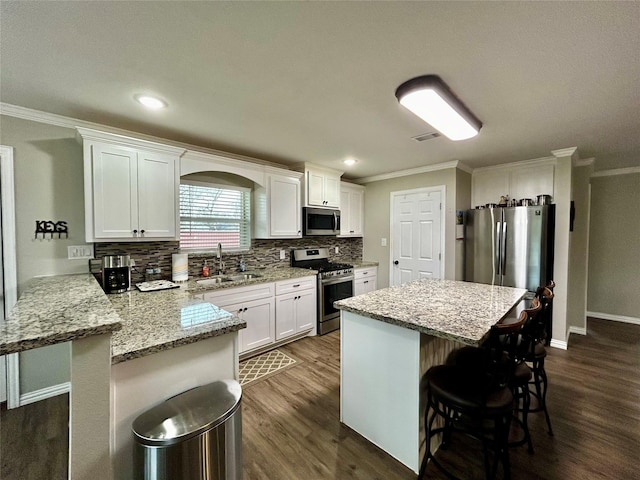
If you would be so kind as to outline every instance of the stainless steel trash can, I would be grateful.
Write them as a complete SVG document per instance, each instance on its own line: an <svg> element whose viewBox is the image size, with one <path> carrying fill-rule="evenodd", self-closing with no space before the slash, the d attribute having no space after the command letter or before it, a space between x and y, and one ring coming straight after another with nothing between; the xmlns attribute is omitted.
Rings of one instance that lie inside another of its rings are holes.
<svg viewBox="0 0 640 480"><path fill-rule="evenodd" d="M187 391L171 398L143 413L134 420L132 427L135 440L134 465L135 479L146 480L242 480L241 387L236 380L222 380Z"/></svg>

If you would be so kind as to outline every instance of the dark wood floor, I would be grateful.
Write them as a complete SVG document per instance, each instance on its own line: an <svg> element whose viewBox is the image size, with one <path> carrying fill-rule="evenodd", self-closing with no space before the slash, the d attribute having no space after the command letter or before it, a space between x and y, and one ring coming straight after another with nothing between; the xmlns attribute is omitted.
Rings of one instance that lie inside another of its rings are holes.
<svg viewBox="0 0 640 480"><path fill-rule="evenodd" d="M546 366L550 381L548 403L555 435L548 437L542 414L532 415L531 425L535 454L528 454L525 446L511 450L513 479L574 480L640 478L640 326L589 319L587 336L572 335L568 352L550 348ZM306 338L280 349L300 360L298 364L284 371L245 387L243 399L243 447L245 480L300 480L343 479L392 480L415 479L415 474L339 422L339 331L322 337ZM59 458L66 459L66 397L61 397L2 413L0 432L0 479L66 479L66 469L54 470ZM474 442L460 437L442 457L464 479L483 478L479 452ZM446 477L430 466L427 478L441 479Z"/></svg>

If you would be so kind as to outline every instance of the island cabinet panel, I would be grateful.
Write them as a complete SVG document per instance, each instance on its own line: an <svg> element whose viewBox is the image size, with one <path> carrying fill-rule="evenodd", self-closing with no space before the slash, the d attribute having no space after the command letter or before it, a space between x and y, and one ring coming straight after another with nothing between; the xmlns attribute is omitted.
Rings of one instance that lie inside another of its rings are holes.
<svg viewBox="0 0 640 480"><path fill-rule="evenodd" d="M238 379L238 372L237 332L233 332L203 340L190 344L158 352L154 354L111 365L111 461L114 480L133 480L133 437L131 431L131 424L136 417L150 408L171 397L198 386L224 379Z"/></svg>

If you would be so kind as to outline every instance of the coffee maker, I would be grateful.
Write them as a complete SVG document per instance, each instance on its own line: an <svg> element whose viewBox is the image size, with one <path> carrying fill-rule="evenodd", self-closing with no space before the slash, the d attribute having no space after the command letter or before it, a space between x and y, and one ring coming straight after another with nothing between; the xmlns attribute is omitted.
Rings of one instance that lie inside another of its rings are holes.
<svg viewBox="0 0 640 480"><path fill-rule="evenodd" d="M131 283L130 268L130 255L108 255L103 257L102 262L102 283L103 289L107 294L114 293L120 293L128 291Z"/></svg>

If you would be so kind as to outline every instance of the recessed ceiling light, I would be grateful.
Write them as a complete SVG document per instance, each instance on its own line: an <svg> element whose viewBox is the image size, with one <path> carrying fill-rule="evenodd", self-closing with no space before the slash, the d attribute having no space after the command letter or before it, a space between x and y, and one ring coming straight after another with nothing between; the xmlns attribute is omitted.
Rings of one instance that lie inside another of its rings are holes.
<svg viewBox="0 0 640 480"><path fill-rule="evenodd" d="M344 160L343 163L348 166L352 166L356 164L357 162L357 160L352 158L348 158Z"/></svg>
<svg viewBox="0 0 640 480"><path fill-rule="evenodd" d="M148 108L157 110L163 108L167 107L167 103L159 98L148 95L144 95L140 94L135 96L136 101Z"/></svg>

